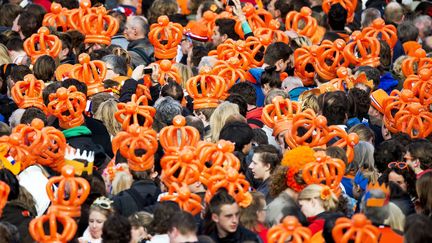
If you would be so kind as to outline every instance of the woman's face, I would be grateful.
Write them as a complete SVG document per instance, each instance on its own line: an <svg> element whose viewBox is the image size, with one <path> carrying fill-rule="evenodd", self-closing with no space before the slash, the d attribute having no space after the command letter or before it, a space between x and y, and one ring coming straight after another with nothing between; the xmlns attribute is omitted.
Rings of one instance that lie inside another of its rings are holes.
<svg viewBox="0 0 432 243"><path fill-rule="evenodd" d="M405 180L403 176L393 171L391 171L388 176L388 178L389 182L393 182L399 185L403 191L407 192L407 185Z"/></svg>
<svg viewBox="0 0 432 243"><path fill-rule="evenodd" d="M131 231L131 242L133 243L137 243L141 241L142 239L146 239L147 237L147 233L143 226L132 226Z"/></svg>
<svg viewBox="0 0 432 243"><path fill-rule="evenodd" d="M106 220L107 219L105 215L97 211L94 210L90 212L89 219L89 228L90 234L93 239L100 239L102 235L102 231L103 225Z"/></svg>
<svg viewBox="0 0 432 243"><path fill-rule="evenodd" d="M262 199L261 201L260 199L260 204L262 205L262 209L261 207L257 212L257 221L262 224L264 224L266 216L266 210L265 212L266 205L266 201Z"/></svg>
<svg viewBox="0 0 432 243"><path fill-rule="evenodd" d="M315 210L315 204L313 201L316 199L302 199L298 201L301 208L302 213L307 217L312 217L316 215Z"/></svg>

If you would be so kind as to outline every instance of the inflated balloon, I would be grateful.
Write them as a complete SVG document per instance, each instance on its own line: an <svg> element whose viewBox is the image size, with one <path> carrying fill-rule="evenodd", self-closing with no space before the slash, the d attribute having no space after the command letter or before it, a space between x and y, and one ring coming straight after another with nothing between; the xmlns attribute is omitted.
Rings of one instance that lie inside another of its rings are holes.
<svg viewBox="0 0 432 243"><path fill-rule="evenodd" d="M336 77L336 70L340 67L346 67L350 64L348 63L344 56L343 51L346 45L345 41L341 39L338 39L333 42L325 40L319 45L316 51L317 55L317 61L315 64L315 69L317 73L321 78L326 80L330 80Z"/></svg>
<svg viewBox="0 0 432 243"><path fill-rule="evenodd" d="M8 196L10 191L10 189L9 185L2 181L0 181L0 217L2 216L2 212L8 200Z"/></svg>
<svg viewBox="0 0 432 243"><path fill-rule="evenodd" d="M181 209L192 214L192 215L196 215L200 213L203 208L201 204L201 197L198 195L191 192L190 191L187 185L188 184L183 183L179 184L180 183L173 183L169 186L169 190L167 195L161 197L160 201L173 201L177 203Z"/></svg>
<svg viewBox="0 0 432 243"><path fill-rule="evenodd" d="M200 140L200 136L199 131L195 128L191 126L186 126L186 120L182 115L178 115L173 118L173 125L164 127L159 134L160 145L164 148L165 153L173 153L182 150L183 147L187 146L196 147Z"/></svg>
<svg viewBox="0 0 432 243"><path fill-rule="evenodd" d="M302 174L304 181L308 184L325 184L333 190L337 190L342 179L345 174L345 164L342 160L328 156L324 154L316 153L316 161L308 163L303 167Z"/></svg>
<svg viewBox="0 0 432 243"><path fill-rule="evenodd" d="M125 132L130 125L134 124L148 128L151 128L153 123L153 118L157 110L154 107L148 106L148 101L146 96L144 95L137 97L137 95L133 94L130 101L126 103L117 103L118 111L114 115L115 119L122 124L122 128ZM144 121L141 120L144 119Z"/></svg>
<svg viewBox="0 0 432 243"><path fill-rule="evenodd" d="M383 121L386 127L389 131L393 133L397 133L398 129L395 125L395 118L394 114L403 109L407 106L412 103L418 103L420 102L418 98L414 96L414 94L411 90L405 89L400 90L402 91L393 90L389 96L384 100L382 105L384 113Z"/></svg>
<svg viewBox="0 0 432 243"><path fill-rule="evenodd" d="M62 64L58 66L55 72L55 76L57 81L62 81L71 77L71 70L73 69L74 65L65 63L67 64Z"/></svg>
<svg viewBox="0 0 432 243"><path fill-rule="evenodd" d="M46 185L47 194L52 204L49 209L49 212L55 212L59 214L59 215L71 217L73 218L80 217L81 213L81 206L85 201L90 192L90 187L89 183L85 178L75 177L75 169L71 166L67 165L62 168L60 176L51 177ZM54 190L54 185L58 186L57 187L57 191Z"/></svg>
<svg viewBox="0 0 432 243"><path fill-rule="evenodd" d="M362 31L363 35L365 36L376 37L381 39L387 42L392 50L394 46L395 46L398 40L397 31L396 27L394 25L390 24L386 25L384 20L382 18L378 18L373 21L371 26L365 27Z"/></svg>
<svg viewBox="0 0 432 243"><path fill-rule="evenodd" d="M295 74L297 76L302 80L304 86L309 86L314 84L315 70L318 64L318 46L316 45L308 46L304 45L294 51Z"/></svg>
<svg viewBox="0 0 432 243"><path fill-rule="evenodd" d="M43 81L38 79L32 74L27 74L23 81L19 81L12 87L11 91L11 95L14 101L20 109L25 109L31 107L35 107L45 112L46 112L46 107L43 101L42 92L45 86Z"/></svg>
<svg viewBox="0 0 432 243"><path fill-rule="evenodd" d="M407 77L410 75L419 73L418 72L418 71L424 68L432 68L432 58L428 57L427 56L425 50L421 49L417 49L414 53L414 56L409 56L404 60L403 61L401 67L402 67L402 71L405 77Z"/></svg>
<svg viewBox="0 0 432 243"><path fill-rule="evenodd" d="M50 10L51 12L45 14L42 23L42 25L48 27L52 27L55 29L61 28L63 32L66 32L68 29L67 15L69 14L67 9L62 7L60 3L53 2L51 5Z"/></svg>
<svg viewBox="0 0 432 243"><path fill-rule="evenodd" d="M182 39L183 35L183 28L180 24L171 22L167 16L163 15L158 18L158 22L151 25L150 30L148 37L150 42L154 47L154 54L156 58L161 59L172 59L176 57L177 53L177 49Z"/></svg>
<svg viewBox="0 0 432 243"><path fill-rule="evenodd" d="M85 36L84 43L98 44L111 45L111 39L117 32L119 28L119 24L117 19L109 15L104 7L98 7L95 12L91 12L83 17L81 20L81 30Z"/></svg>
<svg viewBox="0 0 432 243"><path fill-rule="evenodd" d="M2 168L6 168L16 175L18 174L27 167L34 164L35 160L35 156L29 150L28 146L23 143L23 138L21 134L17 133L13 133L9 136L3 135L5 136L0 137L0 152L1 158Z"/></svg>
<svg viewBox="0 0 432 243"><path fill-rule="evenodd" d="M282 132L290 130L292 126L292 120L294 115L300 111L300 107L297 102L282 98L281 96L276 96L272 101L272 103L265 106L262 112L262 116L261 117L264 124L269 127L273 129L273 136L276 136Z"/></svg>
<svg viewBox="0 0 432 243"><path fill-rule="evenodd" d="M167 78L172 78L176 83L180 84L182 81L182 79L180 75L179 74L177 67L173 66L171 61L167 60L163 60L158 64L159 66L159 76L158 81L161 86L164 86L166 83Z"/></svg>
<svg viewBox="0 0 432 243"><path fill-rule="evenodd" d="M329 11L332 5L339 3L343 8L347 10L347 22L349 23L353 22L357 5L357 0L323 0L322 4L322 8L324 12L324 13L328 14Z"/></svg>
<svg viewBox="0 0 432 243"><path fill-rule="evenodd" d="M115 155L119 149L122 156L127 159L128 163L130 169L134 171L145 171L153 168L154 164L154 155L157 151L158 145L156 137L157 137L157 133L153 130L151 128L141 127L137 124L131 124L127 129L127 131L122 131L117 134L112 141L112 148ZM141 149L142 153L139 153Z"/></svg>
<svg viewBox="0 0 432 243"><path fill-rule="evenodd" d="M270 23L273 18L272 14L266 10L262 9L255 9L255 8L252 4L248 3L246 3L242 10L250 27L252 31L255 31L256 29L265 27L266 28L270 26ZM236 32L243 40L244 36L244 35L243 31L241 27L242 23L239 21L237 21L235 27Z"/></svg>
<svg viewBox="0 0 432 243"><path fill-rule="evenodd" d="M224 78L226 85L226 91L227 91L238 81L242 82L246 80L245 75L246 77L246 71L240 68L240 60L236 57L232 57L226 61L222 60L218 60L212 70L212 74L220 76Z"/></svg>
<svg viewBox="0 0 432 243"><path fill-rule="evenodd" d="M258 37L254 36L250 36L246 39L245 44L252 58L251 60L252 66L254 66L261 67L264 63L264 54L266 50L267 47L271 44L272 44L273 40L270 35L263 35ZM248 70L243 70L246 71Z"/></svg>
<svg viewBox="0 0 432 243"><path fill-rule="evenodd" d="M187 146L178 149L178 152L174 153L165 153L160 162L162 169L161 180L168 186L175 182L178 183L185 183L189 185L199 181L201 172L204 165L200 161L197 156L196 152L196 148L191 146Z"/></svg>
<svg viewBox="0 0 432 243"><path fill-rule="evenodd" d="M321 91L323 91L329 87L327 86L331 86L333 87L337 90L345 91L354 88L358 84L363 84L372 89L374 88L373 80L368 80L366 74L362 73L356 77L350 73L349 69L345 67L339 67L336 72L337 76L337 78L335 78L319 87Z"/></svg>
<svg viewBox="0 0 432 243"><path fill-rule="evenodd" d="M411 75L406 78L403 85L403 88L411 90L413 92L415 96L419 98L420 103L425 104L427 100L431 98L432 96L432 70L428 68L421 68L423 69L419 70L418 75Z"/></svg>
<svg viewBox="0 0 432 243"><path fill-rule="evenodd" d="M81 53L78 58L80 64L75 65L70 74L72 78L79 80L87 85L87 95L90 96L100 92L103 92L105 89L103 85L103 82L105 78L107 70L106 65L103 61L97 60L91 61L89 55L85 53Z"/></svg>
<svg viewBox="0 0 432 243"><path fill-rule="evenodd" d="M200 73L200 74L196 76L189 79L186 84L186 89L188 93L193 99L193 106L194 110L198 109L209 108L215 108L219 105L220 101L223 97L226 87L225 80L221 76L211 74L211 70L208 68L203 68Z"/></svg>
<svg viewBox="0 0 432 243"><path fill-rule="evenodd" d="M292 216L286 216L281 223L277 225L270 228L267 234L267 239L268 243L283 243L288 241L294 243L298 243L309 242L312 235L311 231L308 227L303 227L296 217Z"/></svg>
<svg viewBox="0 0 432 243"><path fill-rule="evenodd" d="M292 30L296 32L300 35L302 35L310 38L314 35L318 27L316 19L312 17L312 11L310 8L306 7L302 7L300 11L301 12L293 11L292 11L287 14L285 24L286 30ZM300 27L303 26L303 28Z"/></svg>
<svg viewBox="0 0 432 243"><path fill-rule="evenodd" d="M379 241L380 232L378 228L373 225L370 220L368 220L366 216L362 214L354 214L352 219L346 218L338 218L332 231L332 235L335 242L342 243L354 242L375 243Z"/></svg>
<svg viewBox="0 0 432 243"><path fill-rule="evenodd" d="M68 23L69 27L69 29L73 29L75 30L82 31L82 26L83 20L85 16L91 13L96 13L96 8L92 8L91 5L91 1L89 0L81 0L80 2L80 6L78 9L74 9L70 10L67 16Z"/></svg>
<svg viewBox="0 0 432 243"><path fill-rule="evenodd" d="M217 50L212 50L214 51L209 52L209 56L216 56L218 60L224 60L226 61L233 57L237 57L240 61L241 65L239 66L246 71L253 67L254 67L254 58L250 49L246 42L242 40L234 41L232 39L228 39L223 43L217 46Z"/></svg>
<svg viewBox="0 0 432 243"><path fill-rule="evenodd" d="M225 169L221 167L217 166L212 169L212 173L209 179L207 184L208 188L205 197L205 201L208 203L216 192L221 188L225 188L230 195L235 199L239 206L244 207L249 206L252 201L252 196L249 191L250 186L244 175L239 173L235 168L229 167Z"/></svg>
<svg viewBox="0 0 432 243"><path fill-rule="evenodd" d="M58 37L54 35L51 35L49 29L45 27L41 27L36 34L34 34L30 37L25 40L23 44L23 47L28 56L30 57L33 65L39 57L43 55L49 55L55 59L59 54L62 49L62 43Z"/></svg>
<svg viewBox="0 0 432 243"><path fill-rule="evenodd" d="M271 40L273 41L282 42L288 44L289 40L288 36L282 31L280 29L280 23L277 19L273 19L269 22L267 27L260 27L254 30L253 32L254 36L258 36L261 37L265 36Z"/></svg>
<svg viewBox="0 0 432 243"><path fill-rule="evenodd" d="M37 242L42 242L46 243L51 242L68 242L73 239L77 230L77 224L73 218L68 216L57 210L50 210L48 213L32 220L29 225L29 232L33 239ZM48 224L48 228L44 227ZM62 230L60 234L59 230ZM61 226L58 225L60 222Z"/></svg>
<svg viewBox="0 0 432 243"><path fill-rule="evenodd" d="M218 14L215 13L215 12L208 10L204 12L204 13L201 20L200 21L203 25L207 27L207 36L210 41L211 39L214 31L216 19L218 18Z"/></svg>
<svg viewBox="0 0 432 243"><path fill-rule="evenodd" d="M59 119L59 124L62 129L67 129L82 125L84 122L84 118L83 113L86 107L86 98L84 94L78 91L75 86L71 86L68 88L61 87L57 89L56 93L50 94L49 97L50 102L47 107L49 113L55 116Z"/></svg>
<svg viewBox="0 0 432 243"><path fill-rule="evenodd" d="M419 103L413 103L415 102L409 104L405 107L397 112L394 116L394 121L391 123L395 126L391 128L396 128L397 132L402 132L408 134L412 138L426 138L431 134L432 130L432 114L427 107L424 106ZM388 127L386 127L390 130L395 130Z"/></svg>
<svg viewBox="0 0 432 243"><path fill-rule="evenodd" d="M360 31L356 31L351 34L351 38L352 42L348 43L345 48L344 51L345 58L352 64L356 66L369 66L376 67L380 65L380 45L379 40L375 37L371 37L363 35Z"/></svg>

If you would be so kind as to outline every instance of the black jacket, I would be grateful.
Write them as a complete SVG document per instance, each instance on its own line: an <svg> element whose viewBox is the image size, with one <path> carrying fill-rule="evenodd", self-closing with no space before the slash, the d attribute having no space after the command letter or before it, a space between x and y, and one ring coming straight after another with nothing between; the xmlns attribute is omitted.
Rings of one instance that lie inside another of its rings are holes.
<svg viewBox="0 0 432 243"><path fill-rule="evenodd" d="M158 196L161 192L158 186L151 180L141 180L133 182L133 183L130 189L123 191L116 195L112 198L114 202L114 206L117 212L126 217L127 217L138 211L149 211L150 206L154 205L156 203Z"/></svg>
<svg viewBox="0 0 432 243"><path fill-rule="evenodd" d="M261 242L259 238L256 234L249 230L239 225L236 232L228 234L225 238L219 238L218 233L217 235L217 230L213 231L209 236L217 243L237 243L247 241L253 242L257 242L257 243Z"/></svg>
<svg viewBox="0 0 432 243"><path fill-rule="evenodd" d="M18 231L20 235L20 242L26 243L29 242L34 242L32 238L29 233L29 229L28 229L30 222L34 217L29 209L28 211L23 204L17 201L12 201L7 203L3 210L2 218L1 216L0 221L5 221L17 227Z"/></svg>

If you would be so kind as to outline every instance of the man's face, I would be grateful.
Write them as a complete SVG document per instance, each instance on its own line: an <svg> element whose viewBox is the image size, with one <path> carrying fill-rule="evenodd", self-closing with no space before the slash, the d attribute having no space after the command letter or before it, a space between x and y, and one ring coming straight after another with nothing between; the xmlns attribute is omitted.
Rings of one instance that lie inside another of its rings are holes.
<svg viewBox="0 0 432 243"><path fill-rule="evenodd" d="M253 173L254 179L266 179L266 172L270 171L269 170L269 166L263 163L261 156L261 154L259 154L255 153L252 158L252 159L251 163L249 167Z"/></svg>
<svg viewBox="0 0 432 243"><path fill-rule="evenodd" d="M218 231L218 234L223 237L230 233L234 233L237 230L239 222L239 208L236 202L232 204L226 204L221 207L221 211L219 215L215 214L212 214L212 218L215 223L216 223Z"/></svg>
<svg viewBox="0 0 432 243"><path fill-rule="evenodd" d="M125 24L124 34L125 38L130 41L132 41L136 39L135 37L136 33L136 30L135 29L130 22L131 21L127 21L126 26Z"/></svg>
<svg viewBox="0 0 432 243"><path fill-rule="evenodd" d="M20 25L19 27L18 22L20 15L18 15L14 20L13 22L12 31L19 32L20 30Z"/></svg>
<svg viewBox="0 0 432 243"><path fill-rule="evenodd" d="M219 31L219 26L215 26L214 31L213 29L212 41L215 47L216 47L223 42L222 36L221 35Z"/></svg>
<svg viewBox="0 0 432 243"><path fill-rule="evenodd" d="M114 70L113 66L109 63L106 63L106 67L107 71L106 74L105 79L112 79L119 76L119 74L115 73Z"/></svg>

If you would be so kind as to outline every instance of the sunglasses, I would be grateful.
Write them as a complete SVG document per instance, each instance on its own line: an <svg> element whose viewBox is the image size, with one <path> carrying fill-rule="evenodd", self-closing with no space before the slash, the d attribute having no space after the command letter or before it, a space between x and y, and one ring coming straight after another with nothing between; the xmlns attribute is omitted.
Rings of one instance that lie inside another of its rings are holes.
<svg viewBox="0 0 432 243"><path fill-rule="evenodd" d="M388 164L388 168L393 168L406 169L408 166L409 165L405 162L391 162Z"/></svg>

